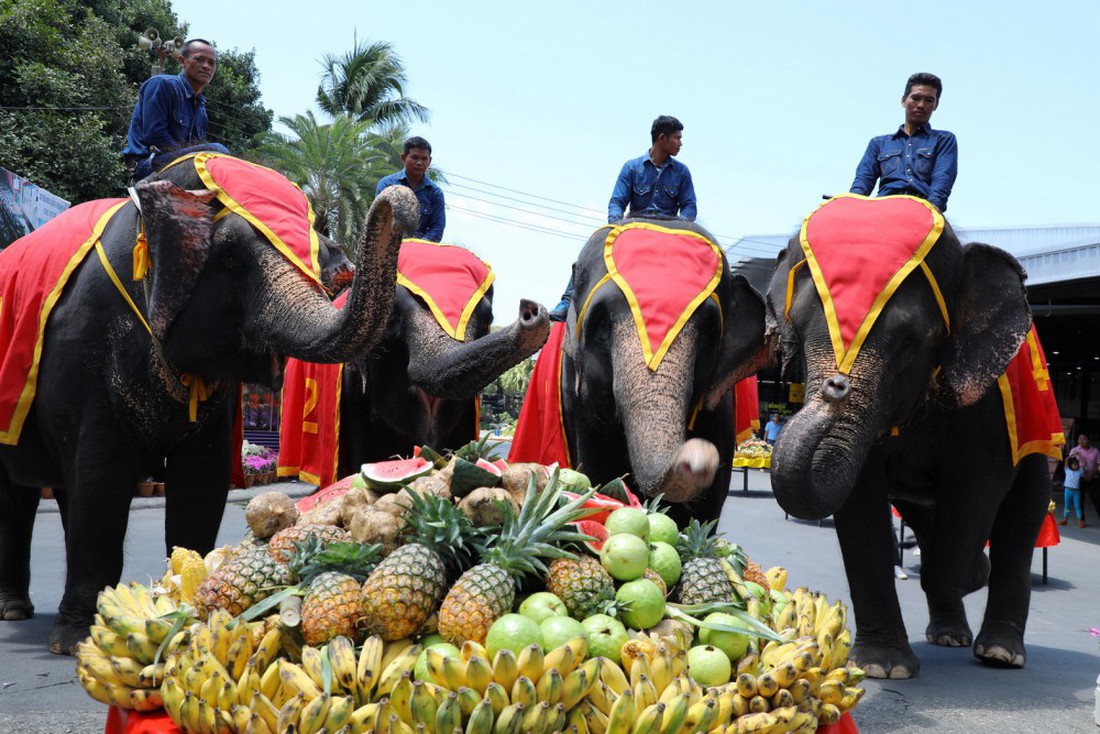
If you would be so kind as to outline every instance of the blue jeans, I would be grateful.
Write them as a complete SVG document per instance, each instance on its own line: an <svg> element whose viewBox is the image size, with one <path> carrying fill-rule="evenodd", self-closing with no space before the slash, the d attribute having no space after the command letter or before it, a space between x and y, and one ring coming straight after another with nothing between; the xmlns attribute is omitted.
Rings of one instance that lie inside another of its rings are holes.
<svg viewBox="0 0 1100 734"><path fill-rule="evenodd" d="M1084 520L1081 492L1079 489L1064 488L1064 518L1069 518L1071 504L1072 505L1079 520Z"/></svg>
<svg viewBox="0 0 1100 734"><path fill-rule="evenodd" d="M229 154L229 150L223 145L219 143L204 143L181 148L163 153L159 153L153 156L140 158L137 162L132 175L132 181L136 182L163 168L177 158L192 153L205 151Z"/></svg>

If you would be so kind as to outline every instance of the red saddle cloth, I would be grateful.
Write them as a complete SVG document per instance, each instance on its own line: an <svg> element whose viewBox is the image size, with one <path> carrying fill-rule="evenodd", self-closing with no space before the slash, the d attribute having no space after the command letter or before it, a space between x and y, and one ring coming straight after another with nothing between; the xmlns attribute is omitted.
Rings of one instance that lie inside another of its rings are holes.
<svg viewBox="0 0 1100 734"><path fill-rule="evenodd" d="M1051 385L1046 359L1035 328L1032 326L1024 342L1007 368L997 381L1004 407L1007 434L1012 452L1014 464L1028 454L1039 453L1058 459L1062 458L1061 448L1065 442L1059 411Z"/></svg>
<svg viewBox="0 0 1100 734"><path fill-rule="evenodd" d="M281 403L280 448L277 466L278 477L296 476L324 488L336 481L339 462L339 420L343 364L317 364L289 358L285 370ZM467 326L474 310L491 285L495 277L489 265L465 248L414 239L403 240L399 254L397 282L422 300L447 334L459 341L465 340ZM347 296L345 292L333 303L342 308ZM471 438L476 438L478 426L474 423Z"/></svg>
<svg viewBox="0 0 1100 734"><path fill-rule="evenodd" d="M0 252L0 350L0 433L0 443L14 445L18 443L22 427L36 394L38 370L46 324L71 275L93 248L113 214L129 200L125 199L103 199L89 202L70 208L34 231L16 241Z"/></svg>

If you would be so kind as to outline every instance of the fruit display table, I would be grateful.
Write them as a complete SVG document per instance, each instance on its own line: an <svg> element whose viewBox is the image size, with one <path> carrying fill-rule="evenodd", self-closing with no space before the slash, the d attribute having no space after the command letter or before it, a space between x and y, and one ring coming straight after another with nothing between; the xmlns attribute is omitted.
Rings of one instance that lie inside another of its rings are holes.
<svg viewBox="0 0 1100 734"><path fill-rule="evenodd" d="M764 471L770 470L771 460L770 454L769 456L751 458L741 457L735 457L732 463L734 472L741 472L743 481L742 486L743 492L748 493L748 471L750 468Z"/></svg>
<svg viewBox="0 0 1100 734"><path fill-rule="evenodd" d="M182 730L175 726L167 714L162 711L144 713L131 711L114 706L109 706L105 734L182 734ZM838 723L819 727L816 734L858 734L858 730L850 713L844 713Z"/></svg>

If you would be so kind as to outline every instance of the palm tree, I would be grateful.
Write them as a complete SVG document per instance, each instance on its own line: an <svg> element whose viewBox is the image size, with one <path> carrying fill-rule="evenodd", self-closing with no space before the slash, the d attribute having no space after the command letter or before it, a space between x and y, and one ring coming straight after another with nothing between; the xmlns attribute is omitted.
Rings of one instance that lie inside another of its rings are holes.
<svg viewBox="0 0 1100 734"><path fill-rule="evenodd" d="M369 120L383 128L406 124L413 120L426 122L430 112L417 102L403 95L407 80L403 63L388 43L379 41L368 45L364 42L356 42L354 50L339 57L327 54L322 61L325 68L317 98L320 109L334 116L344 112L359 121Z"/></svg>
<svg viewBox="0 0 1100 734"><path fill-rule="evenodd" d="M346 247L354 244L373 198L376 185L380 178L394 169L387 150L376 147L377 137L367 132L374 123L371 119L357 121L345 114L337 114L331 124L320 124L311 111L293 118L283 117L279 122L292 132L292 136L268 132L256 152L260 162L281 172L300 187L312 203L316 216L316 228Z"/></svg>

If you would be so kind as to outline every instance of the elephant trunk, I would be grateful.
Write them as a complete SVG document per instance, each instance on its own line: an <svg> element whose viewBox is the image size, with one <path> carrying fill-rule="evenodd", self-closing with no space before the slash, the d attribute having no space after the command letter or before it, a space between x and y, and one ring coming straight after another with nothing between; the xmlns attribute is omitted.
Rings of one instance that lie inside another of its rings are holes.
<svg viewBox="0 0 1100 734"><path fill-rule="evenodd" d="M824 380L819 378L808 383L813 395L784 427L773 448L771 471L772 489L777 501L786 513L801 519L818 520L833 514L846 502L854 487L873 443L877 440L880 432L873 426L876 422L864 403L869 391L856 391L845 375L834 375Z"/></svg>
<svg viewBox="0 0 1100 734"><path fill-rule="evenodd" d="M374 201L357 248L355 276L345 306L338 310L295 270L289 268L261 267L260 272L267 281L260 287L266 301L254 310L248 332L263 335L264 342L278 354L318 363L335 363L346 362L369 350L383 335L392 310L398 253L403 235L414 232L418 214L417 201L409 189L395 186L387 189ZM271 248L263 248L265 258L281 257Z"/></svg>
<svg viewBox="0 0 1100 734"><path fill-rule="evenodd" d="M693 386L695 355L695 340L693 334L685 333L675 340L656 371L650 370L644 362L634 323L619 322L614 325L616 346L612 351L616 400L624 427L634 482L640 491L649 496L663 493L665 501L677 503L689 502L713 482L718 465L718 451L714 445L702 439L684 440ZM684 332L693 331L689 325Z"/></svg>
<svg viewBox="0 0 1100 734"><path fill-rule="evenodd" d="M408 375L411 382L428 394L438 398L455 399L469 399L509 368L534 354L547 340L550 328L548 313L542 305L528 300L521 300L518 319L508 326L472 341L458 342L445 333L434 321L434 317L425 309L418 310L413 316L419 323L410 324L409 363Z"/></svg>

